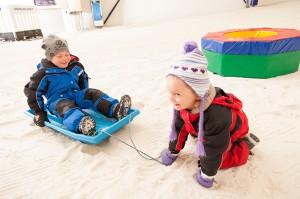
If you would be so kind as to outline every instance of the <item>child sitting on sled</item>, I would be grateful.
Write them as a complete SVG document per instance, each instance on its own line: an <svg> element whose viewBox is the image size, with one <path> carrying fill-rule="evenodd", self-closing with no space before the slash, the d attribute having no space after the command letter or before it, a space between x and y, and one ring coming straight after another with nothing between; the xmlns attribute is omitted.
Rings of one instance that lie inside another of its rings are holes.
<svg viewBox="0 0 300 199"><path fill-rule="evenodd" d="M89 88L88 83L89 78L84 69L84 66L79 62L79 58L70 54L67 41L55 35L50 35L43 39L42 47L45 51L46 58L43 58L38 65L38 69L30 78L30 82L25 85L24 92L28 99L27 100L29 107L34 110L35 114L33 121L37 125L41 127L45 126L44 122L47 120L47 114L46 110L60 118L62 118L63 124L71 131L84 134L85 135L95 135L96 131L96 122L86 113L81 109L92 108L106 116L119 120L127 115L131 107L131 98L127 95L122 96L120 101L97 89ZM43 96L47 99L47 103L44 105Z"/></svg>
<svg viewBox="0 0 300 199"><path fill-rule="evenodd" d="M207 68L207 61L201 51L199 50L196 42L187 42L184 47L184 53L176 62L171 65L167 78L167 86L170 96L170 100L174 106L174 112L169 141L169 147L161 152L161 160L164 165L169 166L176 160L180 151L184 148L188 135L198 138L197 145L198 168L196 175L196 181L201 185L208 188L213 186L214 178L219 169L224 169L246 164L250 151L259 140L255 135L248 133L248 121L246 116L242 109L242 102L232 94L228 93L217 87L213 87L209 80Z"/></svg>

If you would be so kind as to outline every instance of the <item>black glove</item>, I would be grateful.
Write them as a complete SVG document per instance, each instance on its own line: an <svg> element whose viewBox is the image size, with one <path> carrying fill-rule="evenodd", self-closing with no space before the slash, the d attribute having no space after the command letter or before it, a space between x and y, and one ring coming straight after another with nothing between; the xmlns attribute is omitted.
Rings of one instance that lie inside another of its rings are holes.
<svg viewBox="0 0 300 199"><path fill-rule="evenodd" d="M47 117L47 113L44 111L40 112L37 112L34 117L33 119L34 123L38 126L43 127L45 126L45 121L48 121Z"/></svg>

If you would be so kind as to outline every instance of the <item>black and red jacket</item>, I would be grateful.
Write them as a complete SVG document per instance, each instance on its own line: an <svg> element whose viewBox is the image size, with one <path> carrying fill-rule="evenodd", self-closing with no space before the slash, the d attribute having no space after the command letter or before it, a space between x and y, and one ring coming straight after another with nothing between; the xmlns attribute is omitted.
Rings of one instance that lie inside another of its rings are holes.
<svg viewBox="0 0 300 199"><path fill-rule="evenodd" d="M248 133L248 121L246 116L242 110L242 102L237 98L234 95L225 93L222 89L216 87L216 94L210 106L204 111L203 142L204 148L206 155L202 157L199 157L199 162L202 170L206 175L211 176L215 175L220 167L222 162L222 155L229 150L232 143L238 141ZM175 123L176 139L169 142L169 150L173 153L178 153L183 149L188 136L190 134L195 137L198 135L199 113L192 113L186 110L175 111Z"/></svg>

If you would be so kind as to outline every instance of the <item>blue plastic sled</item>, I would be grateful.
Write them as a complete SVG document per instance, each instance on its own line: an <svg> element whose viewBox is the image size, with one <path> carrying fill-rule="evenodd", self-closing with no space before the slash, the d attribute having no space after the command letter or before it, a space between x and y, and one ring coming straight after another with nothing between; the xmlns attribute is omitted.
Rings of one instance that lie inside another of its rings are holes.
<svg viewBox="0 0 300 199"><path fill-rule="evenodd" d="M120 120L118 121L112 118L108 118L103 115L99 113L89 109L85 109L84 111L90 114L96 122L96 125L97 135L93 136L88 136L70 131L62 124L62 120L60 119L48 112L48 118L50 122L45 122L45 125L50 128L55 130L63 134L76 140L78 140L84 143L91 144L98 144L107 139L111 134L115 133L120 129L131 122L135 116L137 116L140 112L140 111L136 109L132 109L130 110L128 115ZM30 109L26 111L25 110L25 114L32 118L34 117L34 111Z"/></svg>

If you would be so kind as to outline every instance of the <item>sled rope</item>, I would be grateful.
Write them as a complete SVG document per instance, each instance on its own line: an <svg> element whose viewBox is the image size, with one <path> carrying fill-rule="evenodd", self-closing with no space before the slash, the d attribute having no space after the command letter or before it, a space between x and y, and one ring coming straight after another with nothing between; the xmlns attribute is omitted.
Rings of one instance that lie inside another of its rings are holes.
<svg viewBox="0 0 300 199"><path fill-rule="evenodd" d="M148 160L152 160L157 162L161 164L163 164L158 158L155 158L144 152L137 148L132 138L131 131L131 130L130 123L128 126L129 130L128 132L130 140L132 144L133 145L129 144L116 136L110 134L105 132L105 131L102 132L109 136L118 141L130 147L135 150L136 150L137 153L143 158ZM129 121L131 121L131 115L129 118Z"/></svg>

